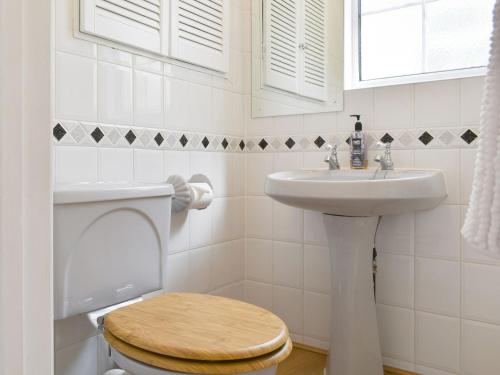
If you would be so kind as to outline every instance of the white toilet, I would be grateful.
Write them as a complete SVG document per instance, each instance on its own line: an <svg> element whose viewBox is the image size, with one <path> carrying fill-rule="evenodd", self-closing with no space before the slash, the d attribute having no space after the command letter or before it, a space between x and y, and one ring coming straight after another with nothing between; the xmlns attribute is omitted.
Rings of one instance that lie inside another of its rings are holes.
<svg viewBox="0 0 500 375"><path fill-rule="evenodd" d="M286 326L277 316L261 308L242 302L215 296L184 293L161 294L166 282L171 204L173 190L170 185L116 184L95 183L59 186L54 193L54 312L56 321L80 314L87 314L94 317L100 316L99 323L108 344L103 349L117 367L108 374L120 373L133 375L230 374L274 375L278 364L290 354L292 346ZM153 298L143 298L156 292Z"/></svg>

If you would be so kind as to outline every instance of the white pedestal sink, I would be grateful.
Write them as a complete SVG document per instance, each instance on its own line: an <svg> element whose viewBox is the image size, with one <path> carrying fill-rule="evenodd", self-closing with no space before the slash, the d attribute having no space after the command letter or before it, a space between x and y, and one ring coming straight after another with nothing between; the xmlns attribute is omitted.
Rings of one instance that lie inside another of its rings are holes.
<svg viewBox="0 0 500 375"><path fill-rule="evenodd" d="M372 274L372 250L379 216L391 215L434 208L446 197L446 188L442 172L437 170L416 170L406 169L393 171L357 170L307 170L275 173L268 176L266 182L266 194L279 202L295 207L322 212L327 233L331 256L332 303L331 316L331 340L327 375L383 375L383 370L377 325Z"/></svg>

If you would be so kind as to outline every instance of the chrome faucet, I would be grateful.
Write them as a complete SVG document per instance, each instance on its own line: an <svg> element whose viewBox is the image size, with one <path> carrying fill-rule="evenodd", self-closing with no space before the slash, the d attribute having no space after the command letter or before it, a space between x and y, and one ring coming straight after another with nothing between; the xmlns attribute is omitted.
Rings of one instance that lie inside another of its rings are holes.
<svg viewBox="0 0 500 375"><path fill-rule="evenodd" d="M384 143L380 142L376 145L380 147L385 147L385 151L383 155L378 154L375 158L374 161L380 163L380 169L383 170L393 170L394 168L394 164L392 159L391 150L391 142Z"/></svg>
<svg viewBox="0 0 500 375"><path fill-rule="evenodd" d="M327 147L328 152L329 152L327 156L325 157L324 162L328 163L329 167L329 170L336 170L340 169L340 165L338 160L337 149L337 145L332 145L328 144Z"/></svg>

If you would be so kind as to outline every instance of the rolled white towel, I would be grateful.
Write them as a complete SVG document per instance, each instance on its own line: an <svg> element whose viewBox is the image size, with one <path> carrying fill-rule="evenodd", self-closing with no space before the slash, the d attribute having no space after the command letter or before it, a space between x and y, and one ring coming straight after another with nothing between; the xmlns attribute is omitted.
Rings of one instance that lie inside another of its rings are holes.
<svg viewBox="0 0 500 375"><path fill-rule="evenodd" d="M486 253L491 256L500 257L500 0L497 0L494 11L494 26L492 35L489 61L481 110L480 123L480 136L477 153L470 204L462 231L464 237L476 250Z"/></svg>

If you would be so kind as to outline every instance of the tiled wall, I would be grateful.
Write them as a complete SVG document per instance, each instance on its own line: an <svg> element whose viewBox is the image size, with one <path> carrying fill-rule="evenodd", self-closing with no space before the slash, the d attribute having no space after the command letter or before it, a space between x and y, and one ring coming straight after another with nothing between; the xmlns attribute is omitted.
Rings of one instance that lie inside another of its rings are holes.
<svg viewBox="0 0 500 375"><path fill-rule="evenodd" d="M395 140L394 161L397 167L438 168L444 170L448 188L448 199L436 209L420 213L383 218L376 240L378 253L377 308L384 361L388 364L429 375L472 374L470 375L500 374L498 351L500 343L500 261L478 254L461 239L460 230L468 204L477 141L467 130L477 132L483 78L468 79L350 91L345 93L345 111L338 113L258 119L246 118L247 145L253 138L257 146L247 153L246 274L245 292L248 300L272 309L284 317L296 339L310 345L328 347L329 326L329 254L321 214L287 207L264 196L264 177L271 172L288 169L326 167L322 161L326 153L323 144L320 152L313 142L319 135L326 140L341 142L340 162L347 169L349 155L344 140L354 126L349 114L362 114L362 121L373 142L388 132ZM434 139L427 144L418 138L428 130ZM297 142L290 150L284 143L289 137ZM264 150L258 146L258 140L264 138L268 144ZM306 150L299 144L301 139L308 140ZM401 137L413 137L406 145ZM370 161L377 151L372 149L370 155ZM277 138L276 147L271 146Z"/></svg>
<svg viewBox="0 0 500 375"><path fill-rule="evenodd" d="M245 160L240 143L244 134L243 81L243 56L250 46L244 44L241 19L243 12L241 1L232 1L233 25L231 36L231 70L227 77L139 56L72 37L73 0L55 0L55 64L54 173L55 183L88 182L102 181L107 182L137 181L142 182L163 182L173 173L188 178L197 173L206 174L213 183L215 198L207 210L173 214L168 267L168 291L208 292L242 299L244 295L244 177ZM99 375L95 331L82 315L56 323L56 375Z"/></svg>

